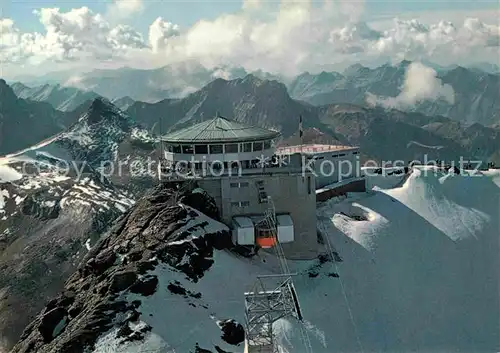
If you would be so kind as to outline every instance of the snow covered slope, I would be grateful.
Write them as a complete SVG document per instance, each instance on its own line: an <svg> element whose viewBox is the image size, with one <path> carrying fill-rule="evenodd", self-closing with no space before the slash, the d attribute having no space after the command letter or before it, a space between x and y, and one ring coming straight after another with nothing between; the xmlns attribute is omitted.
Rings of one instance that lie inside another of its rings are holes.
<svg viewBox="0 0 500 353"><path fill-rule="evenodd" d="M88 250L115 219L133 205L133 196L125 191L102 182L99 175L89 170L84 171L79 179L75 170L67 172L45 161L35 160L25 156L3 158L0 162L0 352L6 351L19 337L26 324L43 306L45 302L61 289L67 276L72 273Z"/></svg>
<svg viewBox="0 0 500 353"><path fill-rule="evenodd" d="M365 176L366 186L366 190L378 189L390 189L401 185L406 180L408 172L408 168L400 167L387 167L383 168L375 167L361 167L362 175Z"/></svg>
<svg viewBox="0 0 500 353"><path fill-rule="evenodd" d="M335 249L333 256L320 255L316 261L290 262L291 271L299 273L294 279L304 316L306 329L315 353L352 352L465 352L495 352L499 350L499 338L498 183L499 173L492 171L475 176L450 174L425 167L416 167L401 187L349 195L346 199L331 200L318 207L319 228ZM64 295L45 311L59 310L65 329L42 344L38 332L46 329L42 315L31 326L13 352L65 352L77 342L86 342L85 353L144 352L171 353L244 352L241 340L232 345L224 338L219 325L228 318L244 324L244 292L249 290L258 274L277 273L278 265L273 254L262 252L251 258L239 256L227 242L230 237L221 225L189 207L187 215L164 191L158 191L136 207L126 220L116 225L115 230L97 249L88 265L103 271L91 276L84 268L68 282L67 290L77 292L76 297L68 305ZM305 353L297 320L288 317L277 322L275 328L282 353ZM107 261L106 267L96 267L116 252L121 262ZM71 312L84 299L84 310ZM92 323L105 319L106 324L94 327ZM209 200L198 200L201 207ZM49 328L57 327L57 319Z"/></svg>
<svg viewBox="0 0 500 353"><path fill-rule="evenodd" d="M372 197L347 200L337 204L333 201L325 204L318 211L322 225L344 260L341 269L360 334L366 348L377 351L462 352L491 352L499 350L499 258L498 249L499 231L499 193L496 172L460 175L449 174L427 167L420 167L415 169L403 186L399 188L376 191Z"/></svg>

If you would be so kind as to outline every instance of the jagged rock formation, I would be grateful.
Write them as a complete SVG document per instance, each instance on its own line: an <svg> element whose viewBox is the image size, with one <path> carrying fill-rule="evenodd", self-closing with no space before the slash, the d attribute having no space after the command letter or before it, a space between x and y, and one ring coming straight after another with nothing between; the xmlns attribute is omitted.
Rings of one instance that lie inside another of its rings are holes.
<svg viewBox="0 0 500 353"><path fill-rule="evenodd" d="M107 235L88 253L78 271L69 278L62 293L47 304L42 312L26 329L12 353L20 352L55 353L82 352L94 346L99 336L113 328L117 328L116 337L123 342L141 340L152 328L141 321L141 300L127 300L126 293L134 293L143 296L151 296L158 288L158 277L153 273L157 267L169 266L196 283L213 264L213 251L232 248L231 237L226 227L207 217L203 213L215 215L217 211L213 200L205 193L192 193L185 189L176 190L175 186L171 189L159 187L149 193L135 208L120 219ZM225 339L233 344L241 343L241 326L234 322L229 321L221 323ZM202 295L188 292L179 285L172 284L170 291L195 298Z"/></svg>

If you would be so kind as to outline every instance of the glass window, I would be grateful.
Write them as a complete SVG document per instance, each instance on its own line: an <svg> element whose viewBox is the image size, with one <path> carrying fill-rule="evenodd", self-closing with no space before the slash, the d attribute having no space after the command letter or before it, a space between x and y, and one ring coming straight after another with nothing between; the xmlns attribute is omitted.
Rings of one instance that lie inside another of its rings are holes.
<svg viewBox="0 0 500 353"><path fill-rule="evenodd" d="M238 153L238 144L226 144L225 147L225 153Z"/></svg>
<svg viewBox="0 0 500 353"><path fill-rule="evenodd" d="M254 142L253 145L253 151L262 151L263 149L263 143L261 142Z"/></svg>
<svg viewBox="0 0 500 353"><path fill-rule="evenodd" d="M257 231L258 235L256 235L260 238L273 238L274 236L273 232L271 230L267 229L258 229Z"/></svg>
<svg viewBox="0 0 500 353"><path fill-rule="evenodd" d="M173 145L172 148L172 152L175 153L181 153L181 146L179 145Z"/></svg>
<svg viewBox="0 0 500 353"><path fill-rule="evenodd" d="M230 182L230 187L233 188L239 188L248 187L249 185L249 183L247 182L232 182L231 184Z"/></svg>
<svg viewBox="0 0 500 353"><path fill-rule="evenodd" d="M252 152L252 143L243 143L242 146L242 150L240 151L245 152Z"/></svg>
<svg viewBox="0 0 500 353"><path fill-rule="evenodd" d="M210 145L210 154L222 154L223 152L223 145Z"/></svg>
<svg viewBox="0 0 500 353"><path fill-rule="evenodd" d="M182 153L187 154L192 154L193 152L193 146L191 145L182 145Z"/></svg>
<svg viewBox="0 0 500 353"><path fill-rule="evenodd" d="M264 141L264 149L270 149L271 147L271 142L269 139L268 141Z"/></svg>
<svg viewBox="0 0 500 353"><path fill-rule="evenodd" d="M210 164L210 166L213 170L217 170L218 171L222 170L223 166L223 163L219 161L215 161Z"/></svg>
<svg viewBox="0 0 500 353"><path fill-rule="evenodd" d="M167 144L166 147L166 151L169 152L173 152L173 146L169 144Z"/></svg>
<svg viewBox="0 0 500 353"><path fill-rule="evenodd" d="M196 145L194 146L195 154L208 154L208 145Z"/></svg>
<svg viewBox="0 0 500 353"><path fill-rule="evenodd" d="M232 161L230 164L230 168L233 169L238 169L242 168L241 163L241 161Z"/></svg>
<svg viewBox="0 0 500 353"><path fill-rule="evenodd" d="M241 201L237 202L231 202L231 206L236 207L245 207L250 205L250 202L248 201Z"/></svg>

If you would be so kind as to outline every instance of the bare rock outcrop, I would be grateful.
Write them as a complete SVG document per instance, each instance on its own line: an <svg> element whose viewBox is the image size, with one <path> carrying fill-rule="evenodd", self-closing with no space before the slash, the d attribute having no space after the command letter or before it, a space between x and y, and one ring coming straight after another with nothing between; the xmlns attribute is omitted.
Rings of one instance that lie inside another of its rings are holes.
<svg viewBox="0 0 500 353"><path fill-rule="evenodd" d="M205 193L187 190L173 185L172 189L161 185L150 192L116 223L109 233L89 251L81 266L68 280L62 293L48 303L43 311L25 330L20 340L15 346L11 353L82 353L87 349L91 349L100 335L112 328L118 328L117 337L125 341L140 340L152 329L140 321L140 300L129 301L126 295L132 293L146 297L154 294L158 286L158 278L151 272L159 265L166 265L182 273L193 282L198 281L213 264L213 253L215 249L221 250L233 247L230 235L226 229L214 231L207 226L210 220L203 212L216 217L217 211L212 199ZM239 326L227 322L223 331L230 341L240 340ZM201 293L191 293L173 282L171 290L187 296L200 297Z"/></svg>

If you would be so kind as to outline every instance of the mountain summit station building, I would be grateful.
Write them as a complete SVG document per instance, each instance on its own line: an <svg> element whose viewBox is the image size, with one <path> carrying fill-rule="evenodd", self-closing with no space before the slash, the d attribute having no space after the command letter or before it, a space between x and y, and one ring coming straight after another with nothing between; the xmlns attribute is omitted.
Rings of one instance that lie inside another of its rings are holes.
<svg viewBox="0 0 500 353"><path fill-rule="evenodd" d="M248 125L221 117L216 117L166 135L162 137L163 158L161 170L168 172L159 174L161 180L195 179L200 187L213 197L219 210L222 221L231 227L234 243L245 246L272 247L276 241L280 242L287 257L299 259L311 259L317 257L316 198L316 179L314 171L303 169L303 162L310 153L306 156L299 151L295 151L289 155L279 152L276 147L277 140L280 136L280 132ZM276 215L277 227L277 240L270 236L265 216L271 211Z"/></svg>

